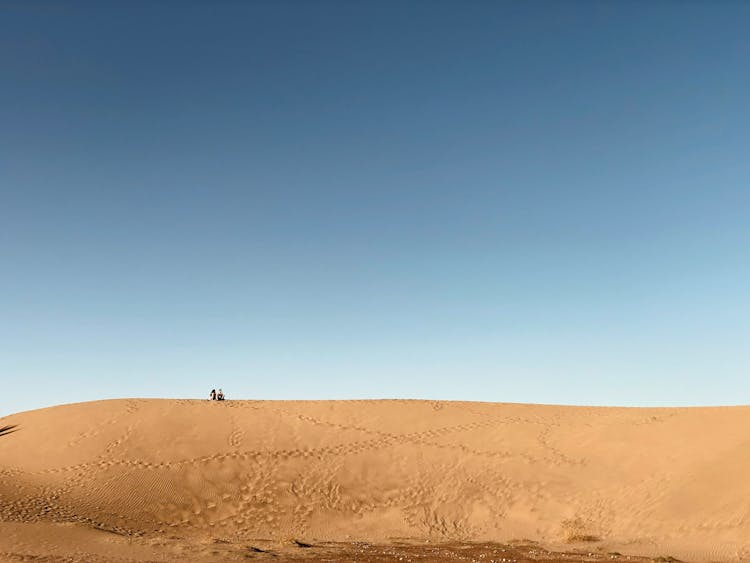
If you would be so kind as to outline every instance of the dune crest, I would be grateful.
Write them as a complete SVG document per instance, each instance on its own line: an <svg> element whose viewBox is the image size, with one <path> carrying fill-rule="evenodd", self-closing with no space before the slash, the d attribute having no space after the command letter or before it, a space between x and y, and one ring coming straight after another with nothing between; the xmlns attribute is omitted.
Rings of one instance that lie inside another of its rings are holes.
<svg viewBox="0 0 750 563"><path fill-rule="evenodd" d="M524 538L552 547L585 546L589 551L616 550L623 553L668 554L691 560L742 559L750 557L750 408L597 408L485 403L388 400L358 401L247 401L151 400L131 399L74 404L16 414L0 420L0 549L9 553L8 541L23 542L23 526L75 526L81 535L92 529L122 538L190 537L198 542L285 541L295 538L313 541L507 541Z"/></svg>

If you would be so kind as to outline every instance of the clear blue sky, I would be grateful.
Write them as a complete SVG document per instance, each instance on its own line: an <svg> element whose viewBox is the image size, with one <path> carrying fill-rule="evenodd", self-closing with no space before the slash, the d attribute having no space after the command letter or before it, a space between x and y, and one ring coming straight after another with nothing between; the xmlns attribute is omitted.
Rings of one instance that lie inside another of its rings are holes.
<svg viewBox="0 0 750 563"><path fill-rule="evenodd" d="M205 397L212 387L222 387L231 398L429 398L583 404L674 405L750 403L750 4L743 2L90 2L17 2L0 6L0 414L57 403L112 397Z"/></svg>

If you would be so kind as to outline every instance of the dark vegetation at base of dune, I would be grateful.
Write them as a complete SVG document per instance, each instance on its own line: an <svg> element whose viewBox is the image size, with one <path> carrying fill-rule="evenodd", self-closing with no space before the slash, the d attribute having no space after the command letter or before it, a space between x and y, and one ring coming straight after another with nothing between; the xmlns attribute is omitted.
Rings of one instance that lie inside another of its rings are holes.
<svg viewBox="0 0 750 563"><path fill-rule="evenodd" d="M623 555L618 552L609 552L581 550L573 550L561 552L550 551L532 542L522 542L510 544L476 543L375 544L363 542L345 543L323 542L314 545L294 539L291 546L302 548L296 553L287 549L279 550L269 547L248 546L246 558L253 560L268 560L273 559L300 563L318 561L356 561L360 563L383 563L396 561L420 563L437 563L447 561L469 561L479 563L545 563L615 561L631 563L677 562L680 560L670 557L651 558Z"/></svg>

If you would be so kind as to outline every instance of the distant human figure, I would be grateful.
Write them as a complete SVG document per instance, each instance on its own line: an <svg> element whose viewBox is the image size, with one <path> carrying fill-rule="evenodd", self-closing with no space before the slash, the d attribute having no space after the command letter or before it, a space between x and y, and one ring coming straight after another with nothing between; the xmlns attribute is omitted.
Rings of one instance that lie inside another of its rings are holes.
<svg viewBox="0 0 750 563"><path fill-rule="evenodd" d="M222 389L219 389L217 396L216 395L217 400L221 401L225 400L225 397L223 392Z"/></svg>
<svg viewBox="0 0 750 563"><path fill-rule="evenodd" d="M215 389L212 389L211 393L210 391L210 400L217 400L217 394Z"/></svg>

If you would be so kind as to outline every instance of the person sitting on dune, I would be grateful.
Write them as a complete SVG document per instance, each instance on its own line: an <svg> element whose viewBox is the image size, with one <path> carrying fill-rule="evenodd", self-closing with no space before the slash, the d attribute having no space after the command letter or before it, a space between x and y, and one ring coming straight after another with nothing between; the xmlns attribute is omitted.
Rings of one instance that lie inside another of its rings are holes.
<svg viewBox="0 0 750 563"><path fill-rule="evenodd" d="M213 390L210 393L210 400L216 400L217 398L217 394L215 389L211 389Z"/></svg>
<svg viewBox="0 0 750 563"><path fill-rule="evenodd" d="M221 401L225 400L225 397L223 392L222 389L219 389L217 396L216 395L217 400Z"/></svg>

